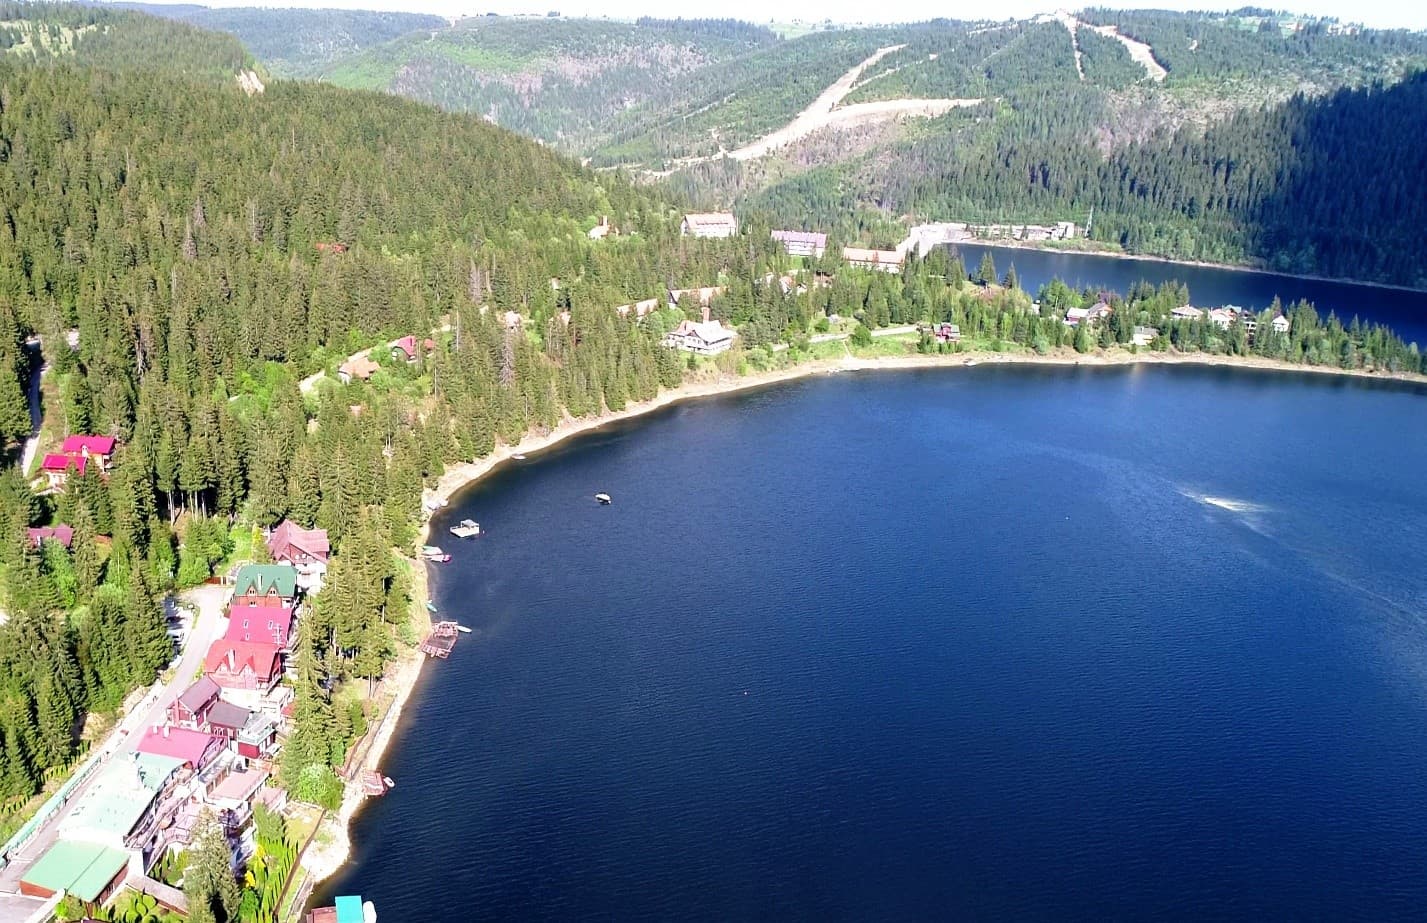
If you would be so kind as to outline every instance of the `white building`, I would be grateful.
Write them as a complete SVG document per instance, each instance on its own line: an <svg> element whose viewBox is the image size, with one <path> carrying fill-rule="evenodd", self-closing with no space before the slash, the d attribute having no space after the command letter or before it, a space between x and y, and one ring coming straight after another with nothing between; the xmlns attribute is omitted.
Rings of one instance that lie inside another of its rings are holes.
<svg viewBox="0 0 1427 923"><path fill-rule="evenodd" d="M691 213L684 216L681 226L681 235L702 238L727 238L735 235L738 228L736 218L731 213Z"/></svg>
<svg viewBox="0 0 1427 923"><path fill-rule="evenodd" d="M731 328L724 327L720 321L709 319L709 310L704 308L702 322L682 321L677 328L666 336L664 341L666 346L702 355L715 355L731 349L736 332Z"/></svg>

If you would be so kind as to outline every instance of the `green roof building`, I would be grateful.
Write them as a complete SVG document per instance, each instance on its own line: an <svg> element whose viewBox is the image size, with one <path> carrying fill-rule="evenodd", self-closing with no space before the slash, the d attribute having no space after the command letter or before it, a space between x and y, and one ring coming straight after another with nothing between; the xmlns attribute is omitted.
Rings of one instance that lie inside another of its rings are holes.
<svg viewBox="0 0 1427 923"><path fill-rule="evenodd" d="M288 564L248 564L239 568L234 578L234 597L260 597L275 596L290 600L295 595L296 589L297 573L295 568Z"/></svg>
<svg viewBox="0 0 1427 923"><path fill-rule="evenodd" d="M21 880L20 889L23 894L46 899L62 891L73 896L85 904L99 903L108 898L124 879L130 856L127 851L98 844L59 840L29 870Z"/></svg>
<svg viewBox="0 0 1427 923"><path fill-rule="evenodd" d="M184 760L175 757L137 752L116 759L102 770L94 785L78 802L68 816L60 822L60 835L68 840L89 842L113 848L124 848L126 838L148 816L156 801L184 765Z"/></svg>

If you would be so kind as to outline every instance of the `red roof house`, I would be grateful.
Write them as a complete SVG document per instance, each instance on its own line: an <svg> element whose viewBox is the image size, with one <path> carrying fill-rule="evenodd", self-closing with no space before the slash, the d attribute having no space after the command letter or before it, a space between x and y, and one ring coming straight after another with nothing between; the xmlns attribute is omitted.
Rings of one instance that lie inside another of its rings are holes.
<svg viewBox="0 0 1427 923"><path fill-rule="evenodd" d="M205 672L216 684L225 689L267 692L281 676L281 657L278 646L272 643L241 641L221 639L211 645L205 661Z"/></svg>
<svg viewBox="0 0 1427 923"><path fill-rule="evenodd" d="M326 529L304 529L289 520L285 520L269 535L267 543L274 562L291 564L301 572L306 568L315 568L319 566L324 572L330 553L330 545Z"/></svg>
<svg viewBox="0 0 1427 923"><path fill-rule="evenodd" d="M180 695L169 707L167 712L170 723L177 726L201 730L206 726L208 713L219 700L220 690L217 684L207 676L202 676Z"/></svg>
<svg viewBox="0 0 1427 923"><path fill-rule="evenodd" d="M289 641L294 607L286 606L232 607L228 629L224 636L227 641L272 643L279 648L286 648Z"/></svg>
<svg viewBox="0 0 1427 923"><path fill-rule="evenodd" d="M82 476L86 472L87 460L83 457L75 457L59 453L48 453L43 456L40 469L46 478L50 489L62 489L71 472Z"/></svg>
<svg viewBox="0 0 1427 923"><path fill-rule="evenodd" d="M29 539L35 548L40 548L44 540L53 540L58 542L66 548L70 547L73 536L73 529L64 523L51 527L31 528L27 530Z"/></svg>
<svg viewBox="0 0 1427 923"><path fill-rule="evenodd" d="M417 347L418 341L416 336L408 335L392 342L391 347L393 357L409 362L414 362L418 357ZM421 343L421 347L428 353L435 350L435 342L430 338L426 338Z"/></svg>
<svg viewBox="0 0 1427 923"><path fill-rule="evenodd" d="M91 457L98 459L107 459L113 452L115 441L114 437L107 437L83 435L72 435L65 438L60 449L64 454Z"/></svg>
<svg viewBox="0 0 1427 923"><path fill-rule="evenodd" d="M183 760L193 770L201 769L224 749L224 740L218 736L195 730L165 725L161 727L151 727L135 747L138 752Z"/></svg>

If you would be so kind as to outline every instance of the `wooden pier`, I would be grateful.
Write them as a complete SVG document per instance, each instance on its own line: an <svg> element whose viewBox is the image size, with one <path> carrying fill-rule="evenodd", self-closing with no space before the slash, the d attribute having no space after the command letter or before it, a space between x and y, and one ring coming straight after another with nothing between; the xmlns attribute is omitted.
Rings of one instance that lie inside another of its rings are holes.
<svg viewBox="0 0 1427 923"><path fill-rule="evenodd" d="M456 642L458 635L457 623L453 621L443 621L434 624L431 632L421 644L419 650L428 656L443 659L448 657Z"/></svg>

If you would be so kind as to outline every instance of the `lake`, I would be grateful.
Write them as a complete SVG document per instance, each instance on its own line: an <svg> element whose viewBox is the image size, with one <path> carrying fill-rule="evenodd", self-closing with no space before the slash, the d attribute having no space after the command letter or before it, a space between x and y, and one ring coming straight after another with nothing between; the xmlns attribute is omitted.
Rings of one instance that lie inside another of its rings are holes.
<svg viewBox="0 0 1427 923"><path fill-rule="evenodd" d="M1405 290L1268 273L1247 272L1145 259L1123 259L1114 257L1029 249L955 244L969 273L976 273L984 252L990 251L1002 276L1013 262L1022 287L1033 294L1055 277L1079 289L1088 286L1124 293L1142 279L1157 285L1168 280L1187 284L1193 304L1206 307L1234 304L1259 310L1269 307L1276 294L1287 305L1307 298L1324 317L1331 309L1347 324L1353 315L1391 327L1405 340L1427 346L1427 292Z"/></svg>
<svg viewBox="0 0 1427 923"><path fill-rule="evenodd" d="M423 675L383 767L398 786L355 819L353 861L319 897L360 892L387 921L507 920L1350 919L1417 918L1427 902L1427 483L1426 394L1408 385L1207 367L982 367L901 373L845 373L687 404L595 433L498 471L442 511L436 533L455 561L432 572L440 612L476 629ZM465 516L480 520L485 535L463 543L444 531Z"/></svg>

